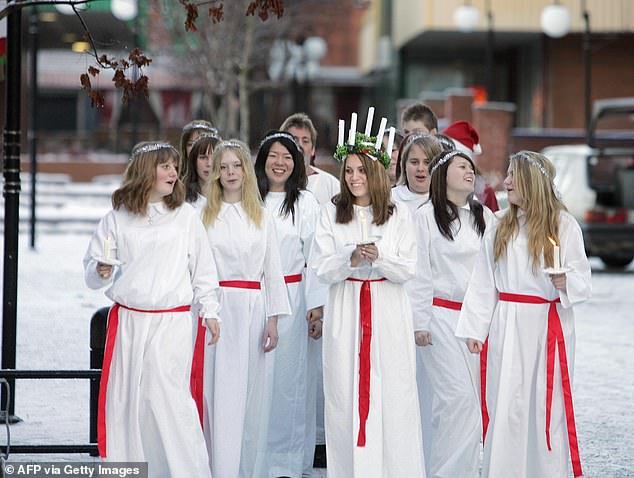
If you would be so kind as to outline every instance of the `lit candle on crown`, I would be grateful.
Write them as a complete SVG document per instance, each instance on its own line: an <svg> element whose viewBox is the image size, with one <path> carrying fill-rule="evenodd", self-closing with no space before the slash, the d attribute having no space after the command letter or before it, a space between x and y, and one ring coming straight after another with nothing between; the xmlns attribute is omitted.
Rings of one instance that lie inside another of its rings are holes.
<svg viewBox="0 0 634 478"><path fill-rule="evenodd" d="M374 113L375 108L373 107L369 107L368 112L364 134L369 137L371 135L371 131Z"/></svg>
<svg viewBox="0 0 634 478"><path fill-rule="evenodd" d="M381 148L382 143L384 134L387 124L387 120L386 118L382 118L380 123L379 132L378 131L375 147L377 150Z"/></svg>
<svg viewBox="0 0 634 478"><path fill-rule="evenodd" d="M110 260L110 256L112 245L112 240L109 235L104 239L103 247L104 251L103 252L103 258L106 260Z"/></svg>
<svg viewBox="0 0 634 478"><path fill-rule="evenodd" d="M351 119L351 123L349 132L348 143L350 145L354 145L355 143L356 138L357 120L357 113L355 112L356 113L352 113Z"/></svg>
<svg viewBox="0 0 634 478"><path fill-rule="evenodd" d="M387 146L386 153L389 155L393 154L392 153L392 149L394 144L395 134L395 130L394 126L389 128L389 133Z"/></svg>
<svg viewBox="0 0 634 478"><path fill-rule="evenodd" d="M343 120L339 120L338 127L338 146L340 146L344 145L345 125L345 121Z"/></svg>
<svg viewBox="0 0 634 478"><path fill-rule="evenodd" d="M560 248L557 244L557 243L553 238L549 237L548 236L548 240L552 243L553 247L553 251L554 269L559 269L561 268L560 257Z"/></svg>

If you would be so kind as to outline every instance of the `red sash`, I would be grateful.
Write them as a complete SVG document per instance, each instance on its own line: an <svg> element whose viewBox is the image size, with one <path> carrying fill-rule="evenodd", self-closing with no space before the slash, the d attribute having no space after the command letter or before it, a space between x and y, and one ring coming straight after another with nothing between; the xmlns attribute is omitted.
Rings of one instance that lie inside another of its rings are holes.
<svg viewBox="0 0 634 478"><path fill-rule="evenodd" d="M555 353L558 352L560 367L564 402L567 425L569 446L574 476L577 477L582 475L574 415L571 386L568 369L565 345L565 340L556 304L560 302L559 298L550 300L537 296L499 292L499 300L508 302L534 304L549 304L547 336L546 405L546 422L545 427L547 446L549 451L551 450L550 433L550 427L552 407Z"/></svg>
<svg viewBox="0 0 634 478"><path fill-rule="evenodd" d="M107 326L106 338L98 401L98 449L99 453L102 458L106 458L106 395L111 363L115 344L119 319L119 309L122 308L137 312L150 313L186 312L192 309L190 305L175 307L176 308L157 310L145 310L129 307L115 303L109 312Z"/></svg>
<svg viewBox="0 0 634 478"><path fill-rule="evenodd" d="M483 442L486 435L489 421L488 410L486 402L486 375L487 357L488 339L483 343L483 348L480 354L480 379L481 377L480 392L483 434ZM462 304L461 302L453 301L436 297L434 297L432 302L433 306L441 307L457 311L461 310Z"/></svg>
<svg viewBox="0 0 634 478"><path fill-rule="evenodd" d="M201 425L203 424L203 393L204 371L205 342L206 332L206 327L202 323L202 319L199 319L198 328L194 346L190 379L190 383L191 393L197 408ZM261 286L259 281L230 280L226 281L219 281L220 287L260 290Z"/></svg>
<svg viewBox="0 0 634 478"><path fill-rule="evenodd" d="M301 282L303 277L301 273L297 274L284 276L284 280L286 284L295 283Z"/></svg>
<svg viewBox="0 0 634 478"><path fill-rule="evenodd" d="M359 279L350 277L345 280L362 283L360 293L360 319L361 337L359 351L359 377L358 398L359 418L360 422L357 443L357 447L364 447L366 443L366 433L365 429L367 420L369 414L370 396L370 376L371 366L370 359L372 328L372 308L370 283L375 282L381 282L386 280L385 278L375 279Z"/></svg>

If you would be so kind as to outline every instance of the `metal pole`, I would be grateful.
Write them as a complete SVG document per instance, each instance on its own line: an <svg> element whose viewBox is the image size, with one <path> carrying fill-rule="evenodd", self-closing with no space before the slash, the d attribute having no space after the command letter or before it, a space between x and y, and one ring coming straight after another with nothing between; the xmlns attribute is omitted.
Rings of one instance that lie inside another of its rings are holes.
<svg viewBox="0 0 634 478"><path fill-rule="evenodd" d="M487 26L488 24L487 35L486 60L487 76L487 98L490 102L494 97L494 83L495 79L494 70L494 38L493 15L490 5L488 5L487 14Z"/></svg>
<svg viewBox="0 0 634 478"><path fill-rule="evenodd" d="M31 85L29 121L29 135L30 169L31 173L30 212L30 245L31 249L35 249L36 237L36 186L37 164L37 128L36 124L37 114L37 99L38 95L37 74L38 32L38 12L37 7L32 7L30 17L30 26L29 31L31 43L30 82Z"/></svg>
<svg viewBox="0 0 634 478"><path fill-rule="evenodd" d="M583 53L584 75L584 113L586 136L586 143L591 144L591 118L592 114L591 95L591 70L592 72L591 45L590 14L586 6L585 2L583 2L583 16L585 28L583 40Z"/></svg>
<svg viewBox="0 0 634 478"><path fill-rule="evenodd" d="M7 18L7 66L6 89L6 120L3 135L4 143L3 147L4 159L3 165L4 185L3 193L5 201L4 230L3 309L2 334L2 369L15 369L16 361L16 334L18 249L20 174L20 142L21 56L21 9L15 9ZM1 409L5 409L9 399L8 413L12 418L15 408L15 380L9 380L10 390L9 398L2 388Z"/></svg>

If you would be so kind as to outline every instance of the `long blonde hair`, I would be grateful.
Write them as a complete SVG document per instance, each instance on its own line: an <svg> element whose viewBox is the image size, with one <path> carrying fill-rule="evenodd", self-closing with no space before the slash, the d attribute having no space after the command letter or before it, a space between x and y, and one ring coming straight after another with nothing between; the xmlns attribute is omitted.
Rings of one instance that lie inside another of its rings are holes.
<svg viewBox="0 0 634 478"><path fill-rule="evenodd" d="M510 157L509 171L513 176L513 187L523 199L523 210L525 214L528 239L528 250L534 273L540 263L540 259L543 255L544 265L550 267L554 266L553 248L549 236L559 244L559 214L567 209L556 194L553 182L556 172L555 167L544 155L529 151L520 151ZM497 226L494 243L494 260L497 261L506 254L508 245L512 238L516 237L519 231L518 206L511 204L505 215L500 220Z"/></svg>
<svg viewBox="0 0 634 478"><path fill-rule="evenodd" d="M241 199L242 207L249 218L259 229L262 225L263 211L263 203L258 190L256 177L248 146L241 141L232 139L220 142L213 151L212 158L212 169L208 185L204 193L207 199L207 203L204 209L202 219L206 227L213 225L221 209L223 197L223 188L220 182L220 167L223 154L228 151L233 152L240 161L244 176L242 186Z"/></svg>

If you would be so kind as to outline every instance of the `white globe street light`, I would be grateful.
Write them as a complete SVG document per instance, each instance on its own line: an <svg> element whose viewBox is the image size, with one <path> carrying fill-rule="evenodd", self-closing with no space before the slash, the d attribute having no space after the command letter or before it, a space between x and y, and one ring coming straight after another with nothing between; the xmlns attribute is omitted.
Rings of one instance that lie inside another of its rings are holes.
<svg viewBox="0 0 634 478"><path fill-rule="evenodd" d="M111 11L113 15L116 18L122 21L129 21L133 19L137 16L138 11L137 0L111 0Z"/></svg>
<svg viewBox="0 0 634 478"><path fill-rule="evenodd" d="M553 38L559 38L565 36L570 31L571 21L570 13L565 6L558 4L547 5L542 11L541 16L541 27L545 34Z"/></svg>
<svg viewBox="0 0 634 478"><path fill-rule="evenodd" d="M453 16L453 20L459 31L466 33L474 31L478 27L480 19L479 10L474 6L465 4L456 9Z"/></svg>

